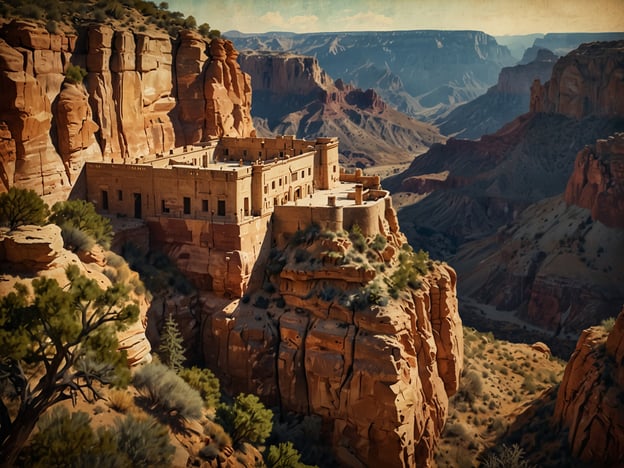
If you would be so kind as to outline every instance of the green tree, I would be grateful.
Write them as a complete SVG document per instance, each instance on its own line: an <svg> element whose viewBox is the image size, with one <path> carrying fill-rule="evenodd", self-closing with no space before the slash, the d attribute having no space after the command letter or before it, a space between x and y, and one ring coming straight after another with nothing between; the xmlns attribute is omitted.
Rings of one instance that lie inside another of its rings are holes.
<svg viewBox="0 0 624 468"><path fill-rule="evenodd" d="M300 461L301 456L298 450L294 447L292 442L284 442L277 445L271 445L266 453L265 460L266 466L269 468L307 468L311 466L305 464Z"/></svg>
<svg viewBox="0 0 624 468"><path fill-rule="evenodd" d="M98 383L125 387L131 378L125 352L119 352L116 332L137 320L139 312L137 305L128 303L126 286L117 284L102 291L96 281L80 275L78 267L71 265L66 270L68 284L61 287L56 280L44 277L32 280L34 298L30 300L27 286L20 284L16 285L15 290L0 299L0 387L3 391L0 400L0 458L5 466L11 466L43 413L55 404L68 399L75 400L80 394L89 402L101 397L93 384ZM17 411L12 414L9 410L7 398L17 399Z"/></svg>
<svg viewBox="0 0 624 468"><path fill-rule="evenodd" d="M64 234L64 240L77 229L90 236L99 244L105 248L109 248L113 237L113 231L111 223L109 219L100 215L96 212L93 204L83 200L70 200L62 202L58 202L53 205L50 221L60 226ZM71 243L68 247L72 247Z"/></svg>
<svg viewBox="0 0 624 468"><path fill-rule="evenodd" d="M38 225L44 224L49 214L48 206L43 201L33 190L20 189L15 187L11 187L8 192L0 194L0 224L7 226L12 230L21 225L33 224Z"/></svg>
<svg viewBox="0 0 624 468"><path fill-rule="evenodd" d="M179 372L179 376L193 388L199 392L205 403L205 406L209 408L214 408L218 405L221 396L220 391L220 382L210 369L193 366L191 369L187 368L183 369Z"/></svg>
<svg viewBox="0 0 624 468"><path fill-rule="evenodd" d="M210 29L210 27L208 23L202 23L198 28L199 33L203 36L205 37L209 37Z"/></svg>
<svg viewBox="0 0 624 468"><path fill-rule="evenodd" d="M87 71L83 69L77 65L69 65L65 73L65 80L70 83L77 84L81 84L87 75Z"/></svg>
<svg viewBox="0 0 624 468"><path fill-rule="evenodd" d="M234 444L238 445L243 442L247 441L253 444L262 444L270 434L272 429L272 420L273 414L271 410L266 408L260 401L257 396L250 394L239 394L235 399L233 405L220 405L216 411L217 420L231 436Z"/></svg>
<svg viewBox="0 0 624 468"><path fill-rule="evenodd" d="M183 364L185 360L185 349L183 345L183 338L179 330L177 323L173 318L171 314L169 314L166 320L160 336L160 343L158 351L159 356L162 362L170 368L177 372L178 372L183 368Z"/></svg>

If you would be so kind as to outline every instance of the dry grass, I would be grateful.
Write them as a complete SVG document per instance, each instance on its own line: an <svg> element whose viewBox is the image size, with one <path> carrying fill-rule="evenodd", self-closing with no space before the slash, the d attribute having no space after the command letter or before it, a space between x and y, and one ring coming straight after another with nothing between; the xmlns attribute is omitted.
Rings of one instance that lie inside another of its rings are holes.
<svg viewBox="0 0 624 468"><path fill-rule="evenodd" d="M126 414L130 412L135 406L134 399L134 395L126 390L120 389L114 389L109 391L106 398L108 406L115 411L122 414Z"/></svg>

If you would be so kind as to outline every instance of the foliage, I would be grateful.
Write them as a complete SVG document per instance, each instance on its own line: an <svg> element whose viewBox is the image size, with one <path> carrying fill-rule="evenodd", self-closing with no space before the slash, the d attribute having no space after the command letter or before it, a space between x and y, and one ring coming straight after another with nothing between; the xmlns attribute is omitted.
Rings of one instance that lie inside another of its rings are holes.
<svg viewBox="0 0 624 468"><path fill-rule="evenodd" d="M62 202L58 202L53 205L50 220L54 223L58 225L64 230L77 229L92 237L99 244L105 248L109 248L113 237L113 230L109 219L102 216L97 213L93 204L83 200L69 200Z"/></svg>
<svg viewBox="0 0 624 468"><path fill-rule="evenodd" d="M606 319L601 322L601 325L607 333L609 333L613 330L615 323L616 319L615 317L611 317Z"/></svg>
<svg viewBox="0 0 624 468"><path fill-rule="evenodd" d="M81 84L87 75L87 71L82 68L78 65L69 65L66 70L65 75L65 80L70 83L77 84Z"/></svg>
<svg viewBox="0 0 624 468"><path fill-rule="evenodd" d="M126 385L130 376L125 353L117 351L118 343L115 332L136 321L139 310L135 304L127 304L127 289L118 284L102 290L95 281L80 275L77 267L73 265L65 269L69 283L62 288L55 279L42 277L32 280L34 298L30 301L27 286L17 284L14 291L0 299L0 378L5 389L10 388L19 401L19 411L11 421L4 396L0 403L0 456L10 463L15 459L39 418L48 408L63 400L76 398L79 393L90 402L100 397L94 382L121 386Z"/></svg>
<svg viewBox="0 0 624 468"><path fill-rule="evenodd" d="M429 261L428 253L421 250L416 254L407 243L403 245L402 250L399 254L399 266L392 274L389 280L387 280L389 292L392 297L396 299L400 291L407 286L413 289L419 288L421 284L419 277L426 274Z"/></svg>
<svg viewBox="0 0 624 468"><path fill-rule="evenodd" d="M53 411L43 416L38 425L38 432L34 435L25 455L25 465L32 467L69 466L87 466L108 467L129 466L130 461L124 453L119 453L117 449L117 439L111 431L101 428L95 433L90 424L90 418L87 413L81 411L70 414L66 407L56 407Z"/></svg>
<svg viewBox="0 0 624 468"><path fill-rule="evenodd" d="M220 382L210 369L193 366L191 369L187 368L183 369L179 372L179 376L193 388L199 392L205 403L205 406L209 408L215 408L218 404L221 398L220 387Z"/></svg>
<svg viewBox="0 0 624 468"><path fill-rule="evenodd" d="M133 405L134 400L132 394L127 391L123 389L114 389L107 393L108 406L115 411L121 413L127 413Z"/></svg>
<svg viewBox="0 0 624 468"><path fill-rule="evenodd" d="M199 393L189 385L170 368L160 363L153 362L142 367L136 371L133 377L133 383L136 388L144 393L152 409L160 408L170 415L176 415L184 419L198 419L201 415L202 408L204 403Z"/></svg>
<svg viewBox="0 0 624 468"><path fill-rule="evenodd" d="M92 249L96 243L93 237L81 230L69 224L66 224L61 227L61 233L63 240L64 247L73 252L88 251Z"/></svg>
<svg viewBox="0 0 624 468"><path fill-rule="evenodd" d="M532 466L528 461L524 459L524 450L516 444L509 446L503 444L498 453L494 454L491 454L485 458L481 466L484 468L529 468Z"/></svg>
<svg viewBox="0 0 624 468"><path fill-rule="evenodd" d="M177 323L173 318L171 314L169 314L166 320L160 335L160 347L159 345L158 353L162 363L163 363L176 372L178 372L183 368L183 364L185 360L185 349L183 345L183 338L179 330Z"/></svg>
<svg viewBox="0 0 624 468"><path fill-rule="evenodd" d="M129 466L141 468L170 466L175 452L174 446L170 444L168 429L150 416L137 418L130 415L122 419L116 420L117 443L118 449L121 453L125 453L131 462Z"/></svg>
<svg viewBox="0 0 624 468"><path fill-rule="evenodd" d="M283 442L276 445L271 445L266 453L265 460L266 466L269 468L304 468L309 466L300 461L301 456L291 442Z"/></svg>
<svg viewBox="0 0 624 468"><path fill-rule="evenodd" d="M350 234L349 232L349 237L354 247L359 253L363 253L367 247L366 239L362 232L358 224L354 224L351 229Z"/></svg>
<svg viewBox="0 0 624 468"><path fill-rule="evenodd" d="M12 186L7 192L0 194L0 225L8 226L10 230L14 230L18 226L31 224L40 225L44 225L49 214L48 207L39 196L32 190L20 189Z"/></svg>
<svg viewBox="0 0 624 468"><path fill-rule="evenodd" d="M322 420L320 416L316 415L309 415L303 416L292 413L286 413L274 418L273 430L270 438L266 443L278 448L281 443L287 443L292 442L293 448L297 450L301 457L299 460L301 467L303 463L310 465L327 466L337 466L331 451L325 440L321 439L322 425ZM265 461L269 466L269 460ZM268 455L265 451L265 457Z"/></svg>
<svg viewBox="0 0 624 468"><path fill-rule="evenodd" d="M383 251L386 246L387 242L387 241L386 237L381 235L382 234L377 234L373 240L371 244L371 248L376 251L379 252Z"/></svg>
<svg viewBox="0 0 624 468"><path fill-rule="evenodd" d="M243 442L247 441L253 444L262 444L270 434L273 426L272 421L273 414L271 410L266 408L260 401L257 396L250 394L239 394L232 405L223 404L218 407L216 412L217 420L231 436L234 443L237 446Z"/></svg>

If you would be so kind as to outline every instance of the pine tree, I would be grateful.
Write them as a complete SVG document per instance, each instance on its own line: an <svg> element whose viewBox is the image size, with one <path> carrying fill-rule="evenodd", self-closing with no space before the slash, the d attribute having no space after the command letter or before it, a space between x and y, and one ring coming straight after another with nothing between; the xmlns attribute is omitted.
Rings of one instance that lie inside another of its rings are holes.
<svg viewBox="0 0 624 468"><path fill-rule="evenodd" d="M33 190L19 189L15 187L11 187L8 192L0 194L0 225L7 225L11 231L21 225L33 224L38 225L44 224L49 214L48 206L43 201Z"/></svg>
<svg viewBox="0 0 624 468"><path fill-rule="evenodd" d="M161 332L160 338L159 355L163 363L178 373L183 368L183 364L185 360L185 350L183 344L183 339L178 326L170 313Z"/></svg>

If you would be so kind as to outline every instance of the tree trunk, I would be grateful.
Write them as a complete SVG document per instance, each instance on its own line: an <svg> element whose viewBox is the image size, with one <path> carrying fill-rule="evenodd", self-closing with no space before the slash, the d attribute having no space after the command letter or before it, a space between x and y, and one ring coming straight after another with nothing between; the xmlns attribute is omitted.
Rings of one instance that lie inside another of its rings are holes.
<svg viewBox="0 0 624 468"><path fill-rule="evenodd" d="M14 467L18 456L33 430L40 416L40 412L32 408L29 408L19 413L13 423L8 437L2 443L0 447L0 468L10 468Z"/></svg>

